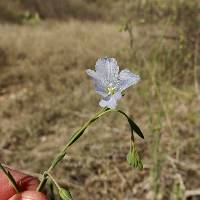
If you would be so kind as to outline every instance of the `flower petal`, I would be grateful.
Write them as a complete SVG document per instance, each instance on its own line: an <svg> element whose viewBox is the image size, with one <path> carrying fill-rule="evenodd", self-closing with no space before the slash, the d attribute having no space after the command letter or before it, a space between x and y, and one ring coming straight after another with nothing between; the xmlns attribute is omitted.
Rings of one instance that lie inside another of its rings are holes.
<svg viewBox="0 0 200 200"><path fill-rule="evenodd" d="M100 58L97 60L95 68L97 73L98 73L99 75L100 73L103 78L106 84L109 84L115 82L117 80L119 71L119 67L117 63L116 59L112 58L108 58L106 57L104 58Z"/></svg>
<svg viewBox="0 0 200 200"><path fill-rule="evenodd" d="M99 102L99 105L102 107L107 107L111 109L112 109L116 108L117 104L116 100L115 99L111 97L110 100L107 101L103 99Z"/></svg>
<svg viewBox="0 0 200 200"><path fill-rule="evenodd" d="M108 94L105 89L105 87L102 81L97 79L93 78L93 82L95 87L96 92L102 96L105 97L109 96L108 95Z"/></svg>
<svg viewBox="0 0 200 200"><path fill-rule="evenodd" d="M122 70L119 75L119 81L120 79L119 86L119 90L122 91L131 86L131 85L135 85L140 79L140 76L132 73L130 70L126 69L124 70Z"/></svg>
<svg viewBox="0 0 200 200"><path fill-rule="evenodd" d="M118 92L117 92L113 95L113 99L114 97L117 101L118 100L122 98L122 95L120 91Z"/></svg>
<svg viewBox="0 0 200 200"><path fill-rule="evenodd" d="M93 70L89 69L88 70L87 68L86 73L93 78L98 79L100 78L97 73Z"/></svg>
<svg viewBox="0 0 200 200"><path fill-rule="evenodd" d="M94 70L88 69L87 68L86 72L88 75L92 77L96 92L102 96L104 97L108 96L108 95L105 90L106 87L104 83L101 79L101 75L100 75L96 72Z"/></svg>
<svg viewBox="0 0 200 200"><path fill-rule="evenodd" d="M119 92L115 93L115 94L102 99L99 103L100 106L103 107L107 107L111 109L112 109L116 108L117 104L117 101L122 97L121 92Z"/></svg>

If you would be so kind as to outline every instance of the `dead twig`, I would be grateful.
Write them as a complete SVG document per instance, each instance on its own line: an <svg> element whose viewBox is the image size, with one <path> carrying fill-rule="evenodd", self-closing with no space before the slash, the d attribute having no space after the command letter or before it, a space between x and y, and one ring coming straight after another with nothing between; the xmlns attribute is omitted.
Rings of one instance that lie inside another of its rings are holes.
<svg viewBox="0 0 200 200"><path fill-rule="evenodd" d="M188 164L184 162L177 160L169 156L167 156L167 159L172 163L181 167L182 168L184 168L186 170L190 170L194 171L198 174L200 173L198 173L200 169L199 168L197 165L193 164L189 163L191 164Z"/></svg>
<svg viewBox="0 0 200 200"><path fill-rule="evenodd" d="M188 190L186 191L184 196L184 200L187 200L189 198L196 197L200 197L200 189L195 189L197 190Z"/></svg>

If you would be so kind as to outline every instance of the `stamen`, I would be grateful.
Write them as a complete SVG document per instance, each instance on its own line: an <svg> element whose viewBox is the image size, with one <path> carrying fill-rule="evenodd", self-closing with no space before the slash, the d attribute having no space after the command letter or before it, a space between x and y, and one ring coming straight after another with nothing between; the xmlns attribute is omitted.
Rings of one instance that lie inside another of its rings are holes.
<svg viewBox="0 0 200 200"><path fill-rule="evenodd" d="M107 93L113 95L115 92L116 88L114 87L107 87Z"/></svg>

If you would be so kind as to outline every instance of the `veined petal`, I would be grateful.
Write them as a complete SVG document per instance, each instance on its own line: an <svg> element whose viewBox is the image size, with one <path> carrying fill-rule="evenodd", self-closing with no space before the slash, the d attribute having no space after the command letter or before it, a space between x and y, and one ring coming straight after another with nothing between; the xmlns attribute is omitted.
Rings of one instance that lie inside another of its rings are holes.
<svg viewBox="0 0 200 200"><path fill-rule="evenodd" d="M100 78L97 73L98 72L93 71L95 70L88 69L87 68L86 73L93 78L98 79Z"/></svg>
<svg viewBox="0 0 200 200"><path fill-rule="evenodd" d="M122 70L119 75L119 81L120 79L119 86L119 90L122 91L131 86L131 85L135 85L140 79L140 76L132 73L130 70L126 69L124 70Z"/></svg>
<svg viewBox="0 0 200 200"><path fill-rule="evenodd" d="M122 95L120 91L116 92L113 96L113 99L114 97L117 101L118 100L122 98Z"/></svg>
<svg viewBox="0 0 200 200"><path fill-rule="evenodd" d="M105 97L109 96L108 95L108 93L106 92L104 84L101 80L93 78L93 80L96 92L102 96Z"/></svg>
<svg viewBox="0 0 200 200"><path fill-rule="evenodd" d="M100 76L97 72L93 71L95 70L87 69L86 72L88 75L92 77L96 92L102 96L104 97L108 96L108 95L105 90L106 87L104 83L101 78L101 74Z"/></svg>
<svg viewBox="0 0 200 200"><path fill-rule="evenodd" d="M108 84L110 84L116 81L118 77L119 71L119 67L117 63L116 59L112 58L108 58L107 57L103 58L100 58L97 60L95 68L97 73L102 75L104 79L104 81Z"/></svg>
<svg viewBox="0 0 200 200"><path fill-rule="evenodd" d="M111 109L112 109L116 108L117 104L116 100L112 97L111 96L110 100L107 101L103 99L99 102L99 105L102 107L107 107Z"/></svg>
<svg viewBox="0 0 200 200"><path fill-rule="evenodd" d="M112 109L116 108L117 104L117 101L122 97L121 92L118 92L113 95L111 95L107 97L102 99L99 103L100 106L103 107L107 107Z"/></svg>

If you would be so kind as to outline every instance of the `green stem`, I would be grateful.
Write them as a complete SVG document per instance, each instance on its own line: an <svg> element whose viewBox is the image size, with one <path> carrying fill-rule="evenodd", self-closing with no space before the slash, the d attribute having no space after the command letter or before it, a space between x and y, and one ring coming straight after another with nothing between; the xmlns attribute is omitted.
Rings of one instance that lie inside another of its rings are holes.
<svg viewBox="0 0 200 200"><path fill-rule="evenodd" d="M20 191L20 189L17 184L14 178L9 171L6 170L0 162L0 168L8 179L9 181L12 185L16 192L19 193Z"/></svg>
<svg viewBox="0 0 200 200"><path fill-rule="evenodd" d="M46 172L46 173L48 176L53 182L59 191L61 189L57 182L50 173Z"/></svg>
<svg viewBox="0 0 200 200"><path fill-rule="evenodd" d="M40 183L37 189L37 191L41 191L45 185L47 181L48 177L48 175L55 167L64 157L66 154L66 152L68 148L71 144L71 141L69 141L59 153L58 153L47 171L43 173L41 182ZM72 135L72 138L74 135L78 135L80 133L90 125L93 121L101 116L106 113L109 112L114 111L112 110L107 110L107 108L103 108L105 109L102 109L98 112L96 113L94 117L93 117L85 123L82 127L83 128L81 128Z"/></svg>

